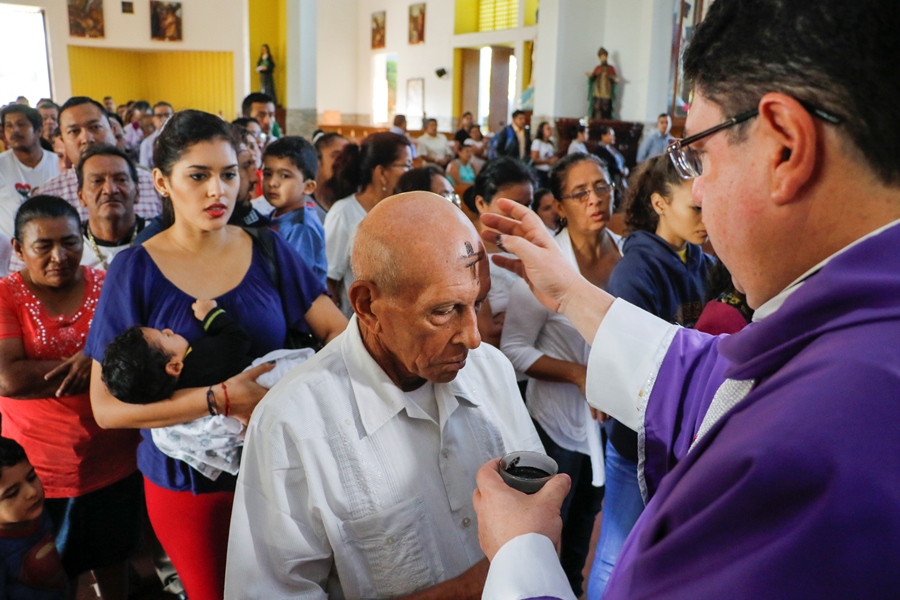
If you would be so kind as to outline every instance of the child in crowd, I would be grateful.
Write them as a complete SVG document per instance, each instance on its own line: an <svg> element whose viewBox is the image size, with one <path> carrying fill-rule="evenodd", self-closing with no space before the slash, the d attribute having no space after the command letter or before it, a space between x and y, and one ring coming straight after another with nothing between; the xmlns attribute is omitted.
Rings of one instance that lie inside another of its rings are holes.
<svg viewBox="0 0 900 600"><path fill-rule="evenodd" d="M114 396L124 402L147 405L171 397L175 390L210 386L206 396L210 415L189 423L152 429L153 441L160 450L172 458L181 459L214 481L224 471L233 474L238 473L244 428L239 421L229 416L230 409L227 388L219 383L250 367L269 361L277 361L276 368L258 378L257 383L269 389L291 368L313 354L313 350L277 350L253 361L249 355L251 343L247 331L212 300L200 299L192 305L195 317L203 323L204 335L193 344L171 330L134 326L123 332L107 347L101 364L103 381Z"/></svg>
<svg viewBox="0 0 900 600"><path fill-rule="evenodd" d="M316 189L316 180L318 168L318 157L314 146L300 136L286 136L267 145L263 157L263 194L266 200L275 209L270 215L272 229L278 231L299 253L318 278L325 284L327 272L324 229L316 211L312 196Z"/></svg>
<svg viewBox="0 0 900 600"><path fill-rule="evenodd" d="M14 440L0 437L0 598L12 600L63 600L67 598L68 581L55 542L50 519L44 510L44 489L23 448Z"/></svg>

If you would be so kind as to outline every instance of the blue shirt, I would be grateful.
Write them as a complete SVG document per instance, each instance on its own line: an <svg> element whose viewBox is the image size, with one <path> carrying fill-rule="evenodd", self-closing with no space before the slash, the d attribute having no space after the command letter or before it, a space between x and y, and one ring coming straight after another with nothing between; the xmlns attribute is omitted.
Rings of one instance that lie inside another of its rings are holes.
<svg viewBox="0 0 900 600"><path fill-rule="evenodd" d="M59 554L55 545L51 521L45 511L33 530L17 535L12 534L0 535L0 598L7 600L65 600L68 596L68 581Z"/></svg>
<svg viewBox="0 0 900 600"><path fill-rule="evenodd" d="M275 217L273 212L270 216L271 227L280 233L285 240L297 251L323 285L326 285L327 265L324 228L313 203L306 203L304 207L290 211L279 217Z"/></svg>
<svg viewBox="0 0 900 600"><path fill-rule="evenodd" d="M170 328L192 343L203 335L202 325L194 316L190 305L196 300L168 281L141 245L121 252L110 266L83 353L100 362L105 348L114 338L132 325L141 325L159 329ZM220 307L247 329L251 339L250 356L257 357L283 347L288 330L287 323L300 330L308 330L304 315L312 304L326 289L299 255L279 235L275 234L275 259L280 277L280 285L273 282L267 261L259 247L254 243L251 265L241 282L236 287L215 299ZM223 473L216 481L211 481L184 463L166 456L155 447L149 430L144 429L138 451L138 467L146 478L162 488L198 493L234 490L236 478Z"/></svg>

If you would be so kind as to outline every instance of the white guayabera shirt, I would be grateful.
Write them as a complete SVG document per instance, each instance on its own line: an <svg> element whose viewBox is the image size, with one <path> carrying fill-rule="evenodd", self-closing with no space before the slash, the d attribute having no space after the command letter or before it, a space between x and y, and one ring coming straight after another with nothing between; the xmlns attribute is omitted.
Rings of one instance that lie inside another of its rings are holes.
<svg viewBox="0 0 900 600"><path fill-rule="evenodd" d="M256 408L247 434L231 524L225 598L353 598L398 597L457 576L482 559L472 498L476 472L488 460L514 450L544 451L518 391L512 367L500 352L486 343L469 353L466 365L452 382L430 386L434 392L407 394L397 388L364 348L356 320L353 316L345 332L314 357L288 374ZM428 416L436 403L438 420Z"/></svg>

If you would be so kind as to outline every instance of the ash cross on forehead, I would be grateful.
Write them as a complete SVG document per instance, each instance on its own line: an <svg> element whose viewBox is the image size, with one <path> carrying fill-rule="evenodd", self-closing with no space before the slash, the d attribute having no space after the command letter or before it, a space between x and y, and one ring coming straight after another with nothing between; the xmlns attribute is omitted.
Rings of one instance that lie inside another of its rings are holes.
<svg viewBox="0 0 900 600"><path fill-rule="evenodd" d="M478 281L478 275L476 267L479 262L485 258L485 253L483 249L476 253L471 243L467 241L465 243L466 254L459 258L470 261L465 264L467 268L471 269L473 280Z"/></svg>

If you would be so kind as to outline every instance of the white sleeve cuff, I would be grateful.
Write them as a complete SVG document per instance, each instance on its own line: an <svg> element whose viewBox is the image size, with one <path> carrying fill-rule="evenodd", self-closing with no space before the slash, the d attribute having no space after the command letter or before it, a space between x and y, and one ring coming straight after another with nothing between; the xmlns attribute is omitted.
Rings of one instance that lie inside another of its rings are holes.
<svg viewBox="0 0 900 600"><path fill-rule="evenodd" d="M636 431L642 421L641 411L645 405L646 386L649 381L653 381L661 365L659 358L661 351L670 345L678 326L669 323L621 299L616 299L605 316L594 339L588 363L586 392L588 401L591 406L609 414L626 426Z"/></svg>
<svg viewBox="0 0 900 600"><path fill-rule="evenodd" d="M546 536L534 533L530 533L516 537L505 544L497 553L492 560L482 596L482 600L523 600L531 598L550 597L565 600L575 600L569 583L561 566L553 544Z"/></svg>

